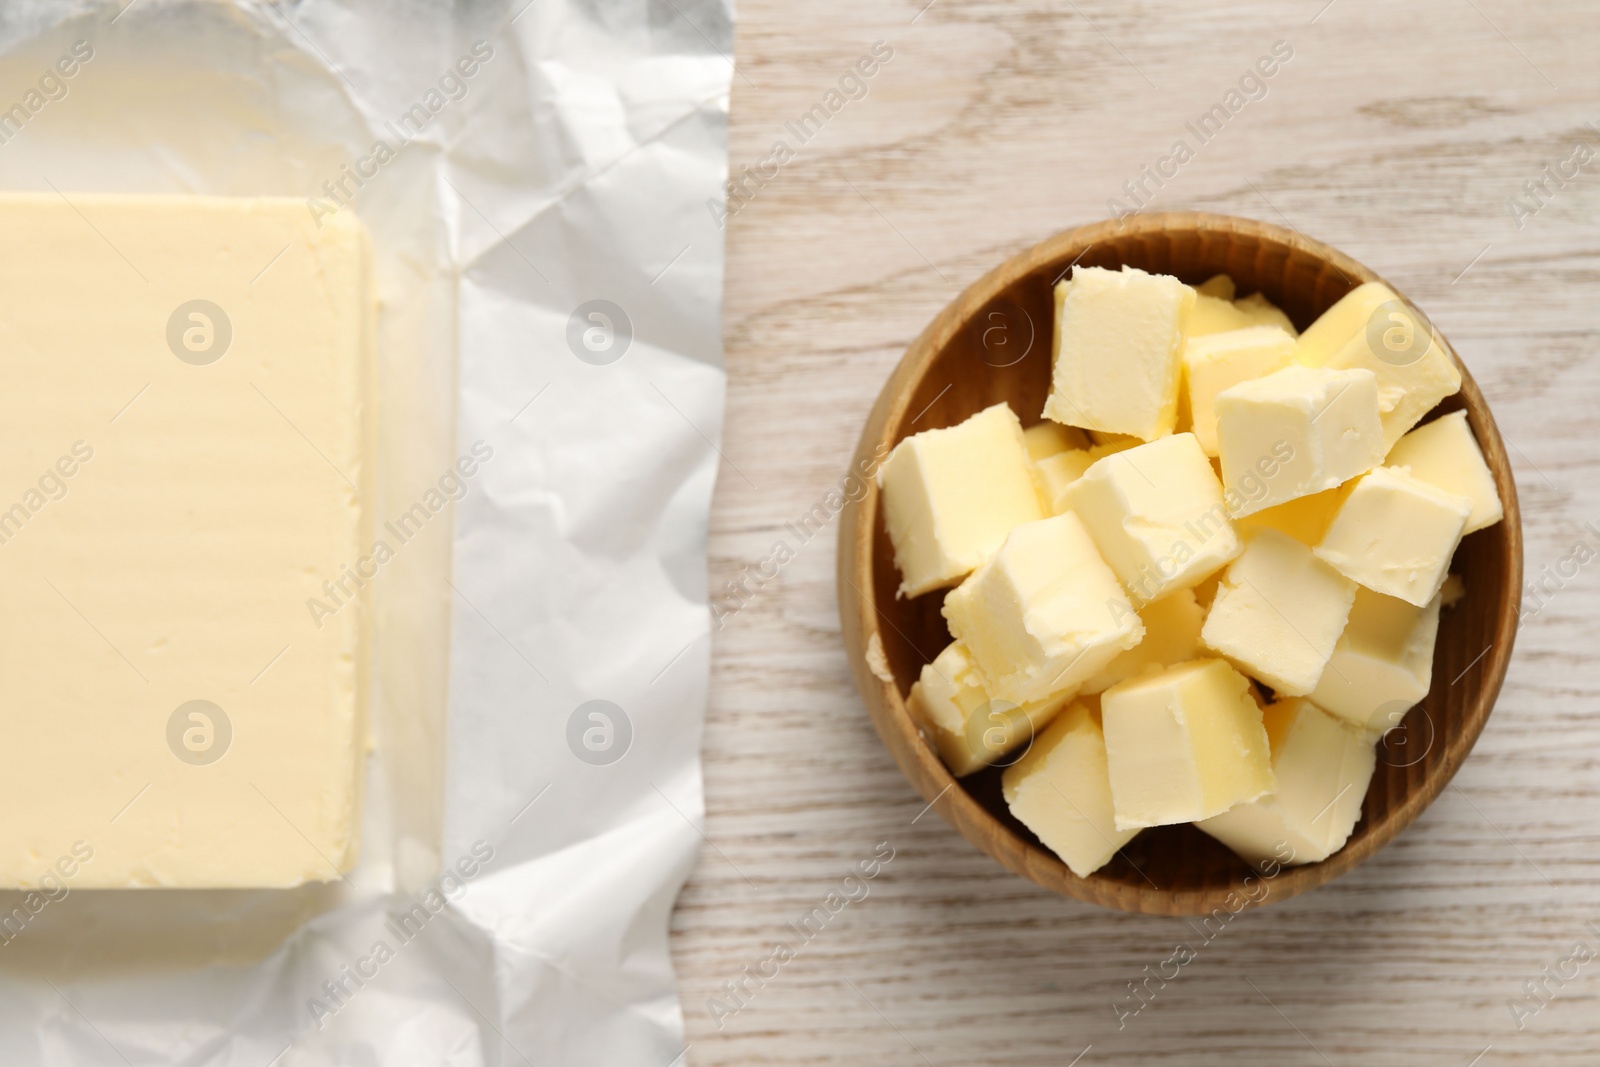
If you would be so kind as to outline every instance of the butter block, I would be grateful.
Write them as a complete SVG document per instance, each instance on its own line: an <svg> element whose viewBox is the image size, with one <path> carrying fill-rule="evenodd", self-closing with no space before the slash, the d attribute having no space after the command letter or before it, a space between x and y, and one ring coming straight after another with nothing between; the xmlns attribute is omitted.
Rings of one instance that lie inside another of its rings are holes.
<svg viewBox="0 0 1600 1067"><path fill-rule="evenodd" d="M1214 400L1219 393L1237 384L1267 375L1290 366L1294 360L1295 341L1288 333L1274 326L1256 326L1187 339L1183 352L1185 386L1191 429L1208 457L1218 455Z"/></svg>
<svg viewBox="0 0 1600 1067"><path fill-rule="evenodd" d="M1438 595L1472 506L1468 498L1449 493L1415 477L1401 469L1380 466L1362 477L1351 489L1314 553L1346 577L1372 590L1402 599L1420 608Z"/></svg>
<svg viewBox="0 0 1600 1067"><path fill-rule="evenodd" d="M1194 287L1197 294L1232 302L1235 296L1236 290L1235 282L1229 275L1222 273L1213 276L1202 283Z"/></svg>
<svg viewBox="0 0 1600 1067"><path fill-rule="evenodd" d="M1317 369L1295 366L1226 389L1215 397L1218 443L1224 481L1236 517L1335 487L1381 463L1385 452L1377 402L1376 378L1370 371Z"/></svg>
<svg viewBox="0 0 1600 1067"><path fill-rule="evenodd" d="M1314 322L1299 339L1295 359L1305 366L1369 370L1376 376L1384 443L1386 452L1437 403L1460 389L1460 373L1427 321L1383 283L1368 282L1351 291Z"/></svg>
<svg viewBox="0 0 1600 1067"><path fill-rule="evenodd" d="M898 595L912 597L956 583L991 556L1014 527L1045 517L1018 418L1008 405L1000 402L972 416L954 427L924 431L901 440L878 471L886 526L902 578Z"/></svg>
<svg viewBox="0 0 1600 1067"><path fill-rule="evenodd" d="M1432 670L1442 597L1437 596L1421 609L1405 601L1358 587L1346 627L1324 673L1309 698L1321 708L1371 733L1380 734L1397 725L1406 712L1425 697L1431 686Z"/></svg>
<svg viewBox="0 0 1600 1067"><path fill-rule="evenodd" d="M1261 529L1274 529L1288 534L1309 547L1313 547L1320 543L1347 492L1344 486L1288 501L1235 519L1235 529L1242 539Z"/></svg>
<svg viewBox="0 0 1600 1067"><path fill-rule="evenodd" d="M1503 509L1496 484L1467 420L1466 412L1462 410L1446 414L1409 432L1394 445L1385 461L1386 466L1408 468L1412 475L1449 493L1465 497L1471 502L1471 509L1463 532L1468 534L1495 524L1503 518Z"/></svg>
<svg viewBox="0 0 1600 1067"><path fill-rule="evenodd" d="M1235 308L1246 316L1252 326L1273 326L1281 329L1292 337L1298 337L1298 332L1289 318L1283 311L1268 301L1262 293L1257 292L1235 300Z"/></svg>
<svg viewBox="0 0 1600 1067"><path fill-rule="evenodd" d="M1093 695L1129 678L1194 659L1203 655L1199 635L1206 615L1193 590L1182 589L1144 607L1139 612L1146 633L1140 643L1117 656L1108 666L1083 684L1081 694Z"/></svg>
<svg viewBox="0 0 1600 1067"><path fill-rule="evenodd" d="M1102 713L1116 828L1125 830L1203 820L1271 792L1276 786L1270 760L1270 748L1262 716L1248 680L1223 661L1204 658L1122 682L1102 694Z"/></svg>
<svg viewBox="0 0 1600 1067"><path fill-rule="evenodd" d="M1082 520L1103 557L1136 604L1147 604L1177 589L1192 586L1236 556L1240 546L1227 513L1215 473L1192 433L1176 434L1104 457L1064 490L1063 501Z"/></svg>
<svg viewBox="0 0 1600 1067"><path fill-rule="evenodd" d="M1186 323L1196 300L1194 290L1174 278L1125 267L1120 272L1081 266L1056 286L1055 351L1052 388L1043 416L1065 424L1152 440L1172 432L1176 419L1181 372L1181 344Z"/></svg>
<svg viewBox="0 0 1600 1067"><path fill-rule="evenodd" d="M1230 298L1221 298L1215 294L1197 292L1195 303L1185 327L1185 336L1190 339L1244 328L1254 325L1249 314L1238 308Z"/></svg>
<svg viewBox="0 0 1600 1067"><path fill-rule="evenodd" d="M1071 450L1078 450L1090 448L1092 443L1082 429L1047 420L1027 428L1024 432L1024 439L1029 458L1035 462L1056 454Z"/></svg>
<svg viewBox="0 0 1600 1067"><path fill-rule="evenodd" d="M0 782L0 887L37 887L76 855L73 888L275 888L337 880L358 862L365 755L371 580L376 572L371 506L374 467L373 300L366 236L352 211L314 221L303 199L48 194L0 196L0 294L1 425L0 484L5 493L0 556L0 672L7 694L0 715L11 761Z"/></svg>
<svg viewBox="0 0 1600 1067"><path fill-rule="evenodd" d="M1034 472L1040 494L1049 514L1058 514L1067 509L1065 491L1083 475L1096 460L1098 449L1084 449L1060 452L1035 461Z"/></svg>
<svg viewBox="0 0 1600 1067"><path fill-rule="evenodd" d="M1078 517L1070 512L1015 528L998 553L945 598L942 610L953 636L964 643L980 671L987 691L995 698L1026 704L1078 686L1143 637L1144 626Z"/></svg>
<svg viewBox="0 0 1600 1067"><path fill-rule="evenodd" d="M1286 866L1322 861L1344 846L1360 817L1364 798L1376 765L1375 748L1370 737L1356 727L1330 716L1306 699L1292 698L1269 705L1264 715L1277 791L1196 824L1198 828L1225 844L1253 866L1285 862L1281 846L1286 844L1293 853Z"/></svg>
<svg viewBox="0 0 1600 1067"><path fill-rule="evenodd" d="M1442 586L1440 594L1443 608L1452 608L1463 599L1466 594L1466 589L1464 581L1458 574L1448 574Z"/></svg>
<svg viewBox="0 0 1600 1067"><path fill-rule="evenodd" d="M959 778L997 762L1035 738L1063 707L1072 694L1064 691L1042 701L1021 705L991 698L965 647L959 641L950 643L931 663L925 664L907 699L907 710L932 741L944 764Z"/></svg>
<svg viewBox="0 0 1600 1067"><path fill-rule="evenodd" d="M1061 714L1040 736L1026 755L1002 773L1002 792L1013 815L1026 826L1079 877L1086 877L1106 864L1139 830L1116 828L1103 731L1091 707L1078 701Z"/></svg>
<svg viewBox="0 0 1600 1067"><path fill-rule="evenodd" d="M1318 558L1312 550L1286 534L1266 529L1249 537L1242 552L1225 573L1201 632L1202 642L1281 695L1302 696L1314 691L1347 623L1357 586Z"/></svg>

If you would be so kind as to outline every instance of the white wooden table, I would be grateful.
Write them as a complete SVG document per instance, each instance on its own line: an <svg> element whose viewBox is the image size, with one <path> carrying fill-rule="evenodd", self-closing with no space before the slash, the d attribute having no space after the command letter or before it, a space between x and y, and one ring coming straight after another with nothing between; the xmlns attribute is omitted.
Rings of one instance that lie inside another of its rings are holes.
<svg viewBox="0 0 1600 1067"><path fill-rule="evenodd" d="M672 920L692 1064L1148 1064L1255 1064L1556 1065L1600 1062L1600 958L1587 963L1519 1026L1509 1004L1583 942L1600 949L1600 566L1582 563L1523 625L1506 690L1472 758L1440 800L1375 860L1321 890L1238 918L1119 1032L1113 1002L1128 1003L1126 983L1198 937L1185 920L1107 913L1047 894L976 853L911 792L874 735L849 676L838 634L833 578L835 522L807 541L791 530L839 483L868 406L906 345L945 302L997 261L1057 230L1106 216L1107 202L1186 137L1195 154L1153 196L1151 208L1199 208L1288 223L1369 263L1415 298L1452 340L1478 379L1513 450L1524 516L1530 579L1558 566L1580 540L1600 552L1600 300L1600 157L1535 200L1522 191L1587 143L1600 156L1600 4L1524 5L1505 0L1326 1L1114 4L1111 0L936 0L918 15L922 0L746 0L740 5L731 151L734 172L766 163L764 183L728 222L726 455L711 521L713 595L787 543L796 558L744 583L755 595L717 633L705 750L708 842ZM1188 128L1282 39L1294 54L1203 146ZM894 857L807 941L789 926L820 906L882 842ZM894 57L833 102L826 95L881 39ZM796 949L794 959L767 964L779 940ZM773 158L780 137L794 158Z"/></svg>

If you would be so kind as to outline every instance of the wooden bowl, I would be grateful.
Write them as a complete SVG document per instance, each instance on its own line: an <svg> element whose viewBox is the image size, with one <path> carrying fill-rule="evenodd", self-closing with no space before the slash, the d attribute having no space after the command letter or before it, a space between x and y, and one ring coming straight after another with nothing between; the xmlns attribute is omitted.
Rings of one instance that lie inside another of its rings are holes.
<svg viewBox="0 0 1600 1067"><path fill-rule="evenodd" d="M1264 882L1227 848L1188 824L1146 830L1088 879L1076 876L1009 812L1002 798L998 768L955 780L909 717L904 700L920 671L951 639L940 611L944 592L897 600L898 575L871 477L864 495L844 507L840 527L838 585L843 634L855 677L877 731L914 787L962 835L1007 868L1063 895L1121 910L1168 915L1198 915L1289 898L1356 866L1390 841L1441 792L1472 748L1496 700L1512 653L1522 582L1521 526L1516 493L1501 437L1475 382L1446 343L1461 372L1463 388L1435 411L1464 409L1496 480L1506 513L1503 522L1464 538L1451 569L1465 580L1465 598L1442 614L1430 693L1379 746L1379 762L1354 833L1342 850L1321 863L1284 869ZM1260 290L1302 329L1348 291L1379 276L1353 259L1296 232L1253 220L1201 213L1150 214L1072 229L1019 254L978 280L940 313L909 349L882 391L863 430L852 471L870 473L900 439L925 429L951 426L995 402L1008 401L1027 425L1038 421L1052 378L1053 284L1075 263L1113 268L1126 264L1196 284L1221 271L1234 277L1241 295Z"/></svg>

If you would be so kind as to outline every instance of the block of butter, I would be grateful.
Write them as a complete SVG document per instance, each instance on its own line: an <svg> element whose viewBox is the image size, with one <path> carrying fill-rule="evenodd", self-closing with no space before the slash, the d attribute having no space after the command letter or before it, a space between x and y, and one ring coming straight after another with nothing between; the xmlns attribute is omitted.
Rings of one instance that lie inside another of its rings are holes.
<svg viewBox="0 0 1600 1067"><path fill-rule="evenodd" d="M1063 503L1083 520L1101 554L1137 605L1147 604L1175 590L1194 585L1236 556L1240 546L1230 521L1215 472L1192 433L1175 434L1101 458L1063 491Z"/></svg>
<svg viewBox="0 0 1600 1067"><path fill-rule="evenodd" d="M1347 625L1322 676L1309 698L1320 707L1372 733L1382 733L1398 724L1406 712L1429 693L1442 598L1438 596L1422 607L1358 587Z"/></svg>
<svg viewBox="0 0 1600 1067"><path fill-rule="evenodd" d="M1381 463L1384 455L1375 376L1370 371L1313 369L1296 365L1225 389L1215 397L1218 444L1223 476L1236 517L1335 487Z"/></svg>
<svg viewBox="0 0 1600 1067"><path fill-rule="evenodd" d="M365 234L350 211L315 222L301 200L63 195L0 196L3 365L0 530L0 671L7 695L0 717L13 759L0 784L0 887L30 887L83 847L74 887L282 887L337 879L357 862L365 753L370 582L387 554L375 550L372 527L374 307Z"/></svg>
<svg viewBox="0 0 1600 1067"><path fill-rule="evenodd" d="M1370 370L1376 376L1383 431L1383 445L1386 452L1438 402L1460 390L1460 372L1425 319L1382 283L1368 282L1349 292L1314 322L1297 341L1296 360L1309 367Z"/></svg>
<svg viewBox="0 0 1600 1067"><path fill-rule="evenodd" d="M1118 830L1114 817L1104 735L1094 710L1083 701L1073 703L1041 734L1027 754L1002 773L1002 792L1013 815L1064 861L1073 874L1084 878L1103 866L1139 831L1135 828Z"/></svg>
<svg viewBox="0 0 1600 1067"><path fill-rule="evenodd" d="M1385 461L1386 466L1407 468L1412 475L1449 493L1465 497L1471 502L1471 509L1463 533L1468 534L1495 524L1503 518L1503 510L1496 484L1470 427L1464 409L1444 415L1409 432L1394 445Z"/></svg>
<svg viewBox="0 0 1600 1067"><path fill-rule="evenodd" d="M1357 586L1312 554L1313 550L1280 531L1262 530L1247 540L1243 552L1227 569L1202 629L1203 643L1282 695L1304 696L1314 690L1347 623Z"/></svg>
<svg viewBox="0 0 1600 1067"><path fill-rule="evenodd" d="M1198 821L1259 797L1275 789L1269 744L1259 707L1248 680L1222 660L1200 659L1125 681L1102 693L1103 722L1116 826L1121 830Z"/></svg>
<svg viewBox="0 0 1600 1067"><path fill-rule="evenodd" d="M1025 705L1077 687L1142 638L1144 626L1078 517L1070 512L1015 528L999 551L945 598L942 611L955 638L963 642L978 667L990 697Z"/></svg>
<svg viewBox="0 0 1600 1067"><path fill-rule="evenodd" d="M1235 528L1242 539L1261 529L1274 529L1288 534L1309 547L1313 547L1321 541L1347 492L1347 487L1341 487L1297 498L1235 519Z"/></svg>
<svg viewBox="0 0 1600 1067"><path fill-rule="evenodd" d="M1030 459L1036 462L1053 455L1071 450L1089 449L1093 443L1083 430L1052 421L1046 420L1027 428L1024 432L1025 445Z"/></svg>
<svg viewBox="0 0 1600 1067"><path fill-rule="evenodd" d="M1196 300L1194 290L1172 277L1125 267L1119 272L1095 267L1076 267L1072 276L1056 285L1055 348L1052 390L1044 408L1043 417L1070 425L1153 440L1172 432L1176 419L1181 373L1181 345L1188 318Z"/></svg>
<svg viewBox="0 0 1600 1067"><path fill-rule="evenodd" d="M1033 740L1072 695L1066 690L1041 701L1023 705L992 699L964 646L959 641L950 643L931 663L925 664L907 699L907 710L933 742L944 764L959 778L997 762L1016 749Z"/></svg>
<svg viewBox="0 0 1600 1067"><path fill-rule="evenodd" d="M1056 453L1034 461L1033 467L1037 485L1048 514L1058 514L1067 509L1066 491L1075 482L1096 462L1096 449L1074 449Z"/></svg>
<svg viewBox="0 0 1600 1067"><path fill-rule="evenodd" d="M1292 365L1296 341L1287 333L1276 326L1254 326L1242 329L1188 338L1183 350L1185 388L1192 431L1208 457L1218 455L1214 398L1224 390L1246 381L1265 376Z"/></svg>
<svg viewBox="0 0 1600 1067"><path fill-rule="evenodd" d="M1185 336L1190 339L1249 327L1252 323L1249 315L1235 305L1231 298L1223 298L1216 294L1197 290L1195 304L1185 328Z"/></svg>
<svg viewBox="0 0 1600 1067"><path fill-rule="evenodd" d="M1403 600L1422 608L1438 594L1472 508L1469 498L1449 493L1398 468L1380 467L1363 476L1350 490L1314 553L1351 580L1371 589Z"/></svg>
<svg viewBox="0 0 1600 1067"><path fill-rule="evenodd" d="M1364 798L1375 767L1375 749L1371 738L1362 730L1330 716L1304 698L1291 698L1269 705L1264 715L1277 789L1272 793L1195 824L1255 866L1276 862L1296 865L1321 861L1343 847L1360 818ZM1283 845L1291 851L1286 860Z"/></svg>
<svg viewBox="0 0 1600 1067"><path fill-rule="evenodd" d="M1246 316L1252 326L1274 326L1294 337L1298 337L1298 332L1287 314L1267 300L1263 293L1257 292L1235 300L1235 307Z"/></svg>
<svg viewBox="0 0 1600 1067"><path fill-rule="evenodd" d="M878 471L885 521L901 575L900 596L916 596L956 583L992 555L1015 526L1045 517L1019 421L1009 406L1001 402L977 413L955 427L928 430L903 439Z"/></svg>
<svg viewBox="0 0 1600 1067"><path fill-rule="evenodd" d="M1139 612L1146 633L1140 643L1117 656L1108 666L1085 682L1080 692L1089 695L1097 694L1126 679L1194 659L1204 654L1200 644L1200 633L1205 614L1192 589L1181 589L1145 606Z"/></svg>

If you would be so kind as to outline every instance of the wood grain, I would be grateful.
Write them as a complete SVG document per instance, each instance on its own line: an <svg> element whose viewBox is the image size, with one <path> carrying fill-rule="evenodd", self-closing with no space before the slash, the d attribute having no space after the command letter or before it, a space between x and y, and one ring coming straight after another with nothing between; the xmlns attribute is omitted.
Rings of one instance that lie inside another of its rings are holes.
<svg viewBox="0 0 1600 1067"><path fill-rule="evenodd" d="M880 38L895 58L728 223L726 458L712 515L712 596L755 569L783 538L795 553L715 634L712 700L705 738L708 845L673 917L690 1064L1041 1064L1100 1063L1418 1065L1592 1065L1599 1045L1600 968L1590 963L1519 1030L1506 1002L1564 958L1600 916L1600 661L1600 567L1564 564L1580 540L1600 549L1600 448L1593 426L1600 385L1600 188L1593 163L1518 228L1505 203L1600 122L1600 6L1453 0L1379 6L1366 0L1300 3L937 2L916 20L917 3L740 3L731 154L735 170L764 158L782 132ZM842 649L834 591L834 528L803 541L789 530L839 486L875 396L912 340L960 290L1004 259L1057 231L1106 217L1106 202L1279 39L1292 41L1296 56L1156 197L1151 208L1212 210L1291 225L1373 267L1413 298L1457 348L1493 409L1518 479L1529 579L1557 589L1523 619L1502 697L1472 755L1443 795L1382 853L1313 893L1238 917L1210 941L1181 918L1119 914L1064 899L1002 869L928 811L874 735ZM883 841L896 857L761 987L745 977ZM1184 940L1198 955L1120 1030L1112 1005ZM711 1014L735 980L752 991L736 1014Z"/></svg>

